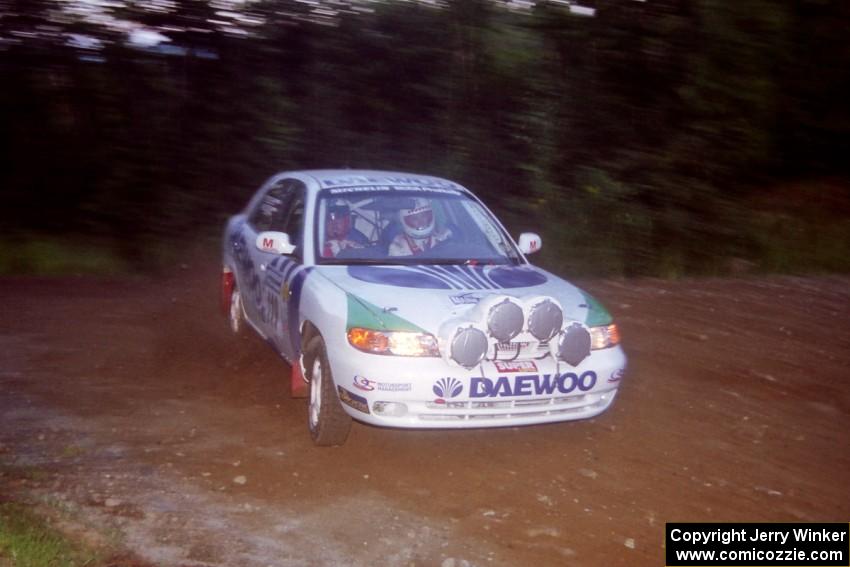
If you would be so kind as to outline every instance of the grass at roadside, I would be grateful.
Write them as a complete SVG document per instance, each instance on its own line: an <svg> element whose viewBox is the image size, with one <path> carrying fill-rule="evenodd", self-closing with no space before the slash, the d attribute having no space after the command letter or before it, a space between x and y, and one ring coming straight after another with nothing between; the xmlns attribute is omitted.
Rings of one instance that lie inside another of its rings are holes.
<svg viewBox="0 0 850 567"><path fill-rule="evenodd" d="M2 502L0 506L0 566L4 558L11 561L13 567L77 567L97 565L101 558L99 554L70 540L58 531L49 526L45 519L35 514L22 504L14 502Z"/></svg>
<svg viewBox="0 0 850 567"><path fill-rule="evenodd" d="M198 229L189 240L170 237L138 236L132 239L122 241L118 237L29 233L12 233L4 240L0 240L0 275L58 276L81 275L110 276L132 274L149 274L173 271L174 267L196 262L198 258L217 258L220 253L218 227L206 229Z"/></svg>
<svg viewBox="0 0 850 567"><path fill-rule="evenodd" d="M97 527L81 518L77 504L48 495L30 492L31 487L43 486L52 476L49 472L36 466L20 466L4 463L0 458L0 567L155 567L124 548L120 531L113 527Z"/></svg>
<svg viewBox="0 0 850 567"><path fill-rule="evenodd" d="M93 242L53 236L20 235L0 243L0 274L56 275L61 274L109 274L120 273L126 270L126 263L114 250L100 242Z"/></svg>
<svg viewBox="0 0 850 567"><path fill-rule="evenodd" d="M717 277L775 273L788 274L850 273L850 183L843 180L810 180L750 190L746 197L706 186L690 188L706 210L691 210L689 202L671 202L663 206L645 201L644 188L628 186L602 171L590 170L573 190L566 192L541 187L539 197L513 209L495 211L516 236L523 231L539 232L545 243L541 253L532 257L531 262L565 277L651 276L672 279L689 276ZM215 265L220 257L222 220L201 225L157 231L142 222L136 230L119 233L48 233L29 230L12 231L0 241L0 275L62 276L83 274L104 276L173 274L176 269L196 268L199 264Z"/></svg>

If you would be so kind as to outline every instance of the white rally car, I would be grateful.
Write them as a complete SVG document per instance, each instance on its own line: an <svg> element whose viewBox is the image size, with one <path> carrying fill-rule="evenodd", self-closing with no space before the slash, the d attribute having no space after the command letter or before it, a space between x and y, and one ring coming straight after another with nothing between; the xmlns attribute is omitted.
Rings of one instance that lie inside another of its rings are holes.
<svg viewBox="0 0 850 567"><path fill-rule="evenodd" d="M314 441L320 445L342 444L348 436L352 418L375 425L411 428L460 428L513 426L589 418L606 410L613 402L626 365L617 329L608 312L588 294L557 277L528 263L525 256L540 249L542 239L534 233L523 233L516 244L486 207L467 188L438 177L381 171L325 170L279 173L265 183L242 212L228 221L223 241L222 303L234 333L251 326L292 365L291 390L294 396L309 396L308 425Z"/></svg>

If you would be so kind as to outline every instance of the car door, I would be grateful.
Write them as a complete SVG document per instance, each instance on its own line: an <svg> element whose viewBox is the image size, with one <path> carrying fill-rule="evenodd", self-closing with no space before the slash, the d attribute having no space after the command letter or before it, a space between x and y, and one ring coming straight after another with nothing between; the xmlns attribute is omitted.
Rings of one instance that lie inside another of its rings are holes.
<svg viewBox="0 0 850 567"><path fill-rule="evenodd" d="M261 198L248 218L249 232L249 242L254 243L259 232L268 231L286 232L296 248L292 255L281 255L250 246L250 253L255 274L246 301L246 311L264 336L270 339L284 355L290 355L289 326L289 312L287 280L302 264L304 233L304 208L305 188L302 182L292 179L284 179L274 184Z"/></svg>

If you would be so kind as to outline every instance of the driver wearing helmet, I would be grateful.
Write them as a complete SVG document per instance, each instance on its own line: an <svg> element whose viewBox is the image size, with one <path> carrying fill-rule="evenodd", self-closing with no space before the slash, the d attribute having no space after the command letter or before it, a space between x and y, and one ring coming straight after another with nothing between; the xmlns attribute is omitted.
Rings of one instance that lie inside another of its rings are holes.
<svg viewBox="0 0 850 567"><path fill-rule="evenodd" d="M436 226L434 214L430 201L424 198L414 198L412 208L400 209L399 214L399 220L403 230L393 240L389 245L388 254L392 256L405 256L418 255L426 252L439 243L451 237L451 231L447 229L436 230Z"/></svg>
<svg viewBox="0 0 850 567"><path fill-rule="evenodd" d="M326 258L331 257L335 257L343 250L350 248L363 248L361 243L351 239L352 225L352 219L349 205L345 201L339 200L329 204L326 218L325 231L325 241L322 249L321 256Z"/></svg>

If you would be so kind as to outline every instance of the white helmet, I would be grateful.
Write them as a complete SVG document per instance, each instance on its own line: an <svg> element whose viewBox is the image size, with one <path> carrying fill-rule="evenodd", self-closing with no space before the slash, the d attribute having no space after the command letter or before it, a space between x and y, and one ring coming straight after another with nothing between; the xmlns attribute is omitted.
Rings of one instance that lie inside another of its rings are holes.
<svg viewBox="0 0 850 567"><path fill-rule="evenodd" d="M413 207L408 209L401 209L399 212L399 219L406 234L412 238L417 239L424 239L430 236L434 230L435 224L434 213L429 200L424 198L413 198Z"/></svg>

